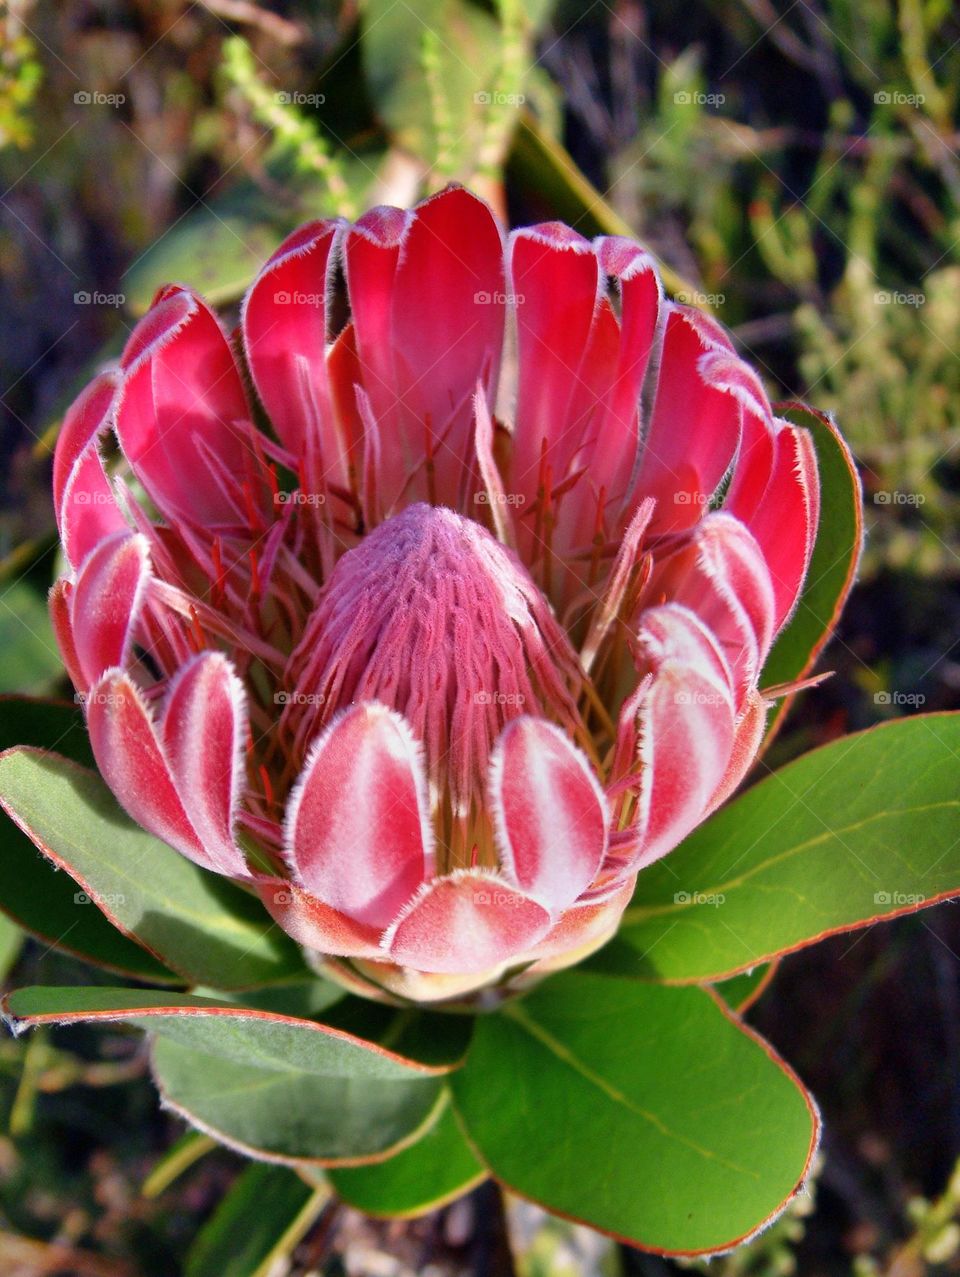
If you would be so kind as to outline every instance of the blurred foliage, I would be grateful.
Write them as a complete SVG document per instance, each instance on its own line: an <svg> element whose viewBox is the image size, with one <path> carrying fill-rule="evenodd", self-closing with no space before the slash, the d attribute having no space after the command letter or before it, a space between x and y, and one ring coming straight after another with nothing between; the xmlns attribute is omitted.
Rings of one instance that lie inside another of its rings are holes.
<svg viewBox="0 0 960 1277"><path fill-rule="evenodd" d="M884 563L927 573L958 574L958 401L960 185L957 121L960 45L956 8L943 0L802 5L796 13L746 0L742 5L712 6L731 17L740 52L695 41L658 66L649 111L637 136L614 160L613 200L628 219L701 285L690 301L714 305L777 383L836 413L865 468L871 500L867 571L876 572ZM754 37L776 46L788 93L750 79ZM677 244L679 219L691 250Z"/></svg>
<svg viewBox="0 0 960 1277"><path fill-rule="evenodd" d="M0 11L0 149L9 146L25 149L30 146L33 138L30 121L30 109L42 77L42 70L35 43L18 22L17 9L25 7L11 2Z"/></svg>

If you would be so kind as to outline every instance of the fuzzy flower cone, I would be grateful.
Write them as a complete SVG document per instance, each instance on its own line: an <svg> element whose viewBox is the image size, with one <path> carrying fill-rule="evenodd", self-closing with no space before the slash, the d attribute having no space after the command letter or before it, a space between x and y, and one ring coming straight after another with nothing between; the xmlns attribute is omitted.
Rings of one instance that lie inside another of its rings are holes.
<svg viewBox="0 0 960 1277"><path fill-rule="evenodd" d="M53 487L68 570L50 596L59 645L82 700L99 769L134 820L202 867L247 885L319 967L368 995L436 1000L525 983L592 952L613 934L640 869L667 853L736 788L757 752L767 711L758 680L773 639L797 604L819 517L816 463L808 435L774 416L761 384L716 321L665 299L651 257L629 239L586 239L557 222L504 233L482 201L454 187L408 211L378 207L353 224L317 221L293 233L262 270L244 301L239 331L228 337L203 299L179 285L164 288L129 340L118 367L101 374L70 408L57 449ZM111 432L122 455L107 471L103 448Z"/></svg>

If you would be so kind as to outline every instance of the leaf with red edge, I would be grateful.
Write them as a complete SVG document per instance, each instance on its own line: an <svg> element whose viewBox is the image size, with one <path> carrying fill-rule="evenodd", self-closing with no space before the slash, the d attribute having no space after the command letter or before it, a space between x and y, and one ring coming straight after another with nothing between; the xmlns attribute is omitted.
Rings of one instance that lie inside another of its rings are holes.
<svg viewBox="0 0 960 1277"><path fill-rule="evenodd" d="M633 973L673 983L719 980L829 936L930 905L960 893L960 790L957 782L960 753L960 714L932 714L897 720L834 742L804 756L761 781L705 822L674 852L641 873L617 940L617 950L631 949ZM609 951L593 960L601 964L609 960Z"/></svg>
<svg viewBox="0 0 960 1277"><path fill-rule="evenodd" d="M491 1172L504 1185L554 1213L575 1219L646 1250L671 1254L711 1253L733 1247L769 1222L801 1187L817 1142L820 1124L810 1097L770 1047L740 1023L707 990L669 988L581 969L561 974L494 1015L479 1018L467 1063L449 1082L468 1139Z"/></svg>
<svg viewBox="0 0 960 1277"><path fill-rule="evenodd" d="M764 993L775 975L779 962L779 958L767 963L761 964L751 970L734 976L713 986L714 992L738 1015L744 1015Z"/></svg>
<svg viewBox="0 0 960 1277"><path fill-rule="evenodd" d="M488 1173L467 1144L449 1100L445 1099L440 1116L420 1139L390 1159L363 1167L332 1169L326 1177L342 1200L367 1214L389 1218L413 1218L438 1208L459 1197L487 1177Z"/></svg>
<svg viewBox="0 0 960 1277"><path fill-rule="evenodd" d="M135 824L119 807L99 776L57 755L20 747L0 754L0 805L54 865L66 869L87 896L123 934L132 938L188 981L224 989L248 987L287 979L306 970L298 948L271 920L257 900L227 879L208 873Z"/></svg>
<svg viewBox="0 0 960 1277"><path fill-rule="evenodd" d="M863 539L862 491L853 456L832 419L801 404L792 402L776 405L776 411L787 420L808 430L816 450L821 494L819 526L806 579L794 614L778 637L765 664L760 681L761 688L794 682L808 675L830 637L854 581ZM784 698L768 729L768 739L782 721L792 698Z"/></svg>
<svg viewBox="0 0 960 1277"><path fill-rule="evenodd" d="M69 875L61 873L8 818L0 815L0 908L24 928L47 945L65 950L85 961L129 977L161 984L181 983L181 978L162 965L150 952L115 928ZM0 752L22 741L39 748L54 749L78 763L93 765L82 713L74 703L28 698L0 697Z"/></svg>
<svg viewBox="0 0 960 1277"><path fill-rule="evenodd" d="M157 1034L153 1055L156 1078L166 1103L198 1128L250 1156L279 1161L308 1160L333 1164L354 1163L386 1156L413 1139L434 1119L441 1088L438 1076L446 1068L421 1063L385 1047L319 1021L210 998L127 989L93 988L26 988L9 995L3 1005L16 1030L41 1024L101 1020L126 1023Z"/></svg>

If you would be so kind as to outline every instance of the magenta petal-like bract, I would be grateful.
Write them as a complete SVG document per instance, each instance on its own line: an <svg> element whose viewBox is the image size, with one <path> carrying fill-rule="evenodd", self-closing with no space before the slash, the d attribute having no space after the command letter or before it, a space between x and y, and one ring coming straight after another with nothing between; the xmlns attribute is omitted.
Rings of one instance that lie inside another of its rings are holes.
<svg viewBox="0 0 960 1277"><path fill-rule="evenodd" d="M433 854L426 786L418 745L403 718L376 702L366 702L349 709L325 731L313 749L287 808L288 856L295 880L311 893L357 921L384 929L432 872ZM350 847L350 857L343 856L343 847Z"/></svg>
<svg viewBox="0 0 960 1277"><path fill-rule="evenodd" d="M482 200L455 186L410 209L374 208L352 226L338 220L311 222L286 239L250 287L233 336L201 298L182 286L162 288L114 367L99 375L68 412L55 457L54 498L69 570L50 594L54 632L85 707L93 750L104 778L133 819L204 868L244 882L325 972L376 997L433 1000L504 994L590 953L613 935L640 870L672 849L741 783L759 749L768 715L761 674L775 637L795 608L812 555L820 505L815 452L805 431L775 417L761 383L717 321L666 299L651 255L624 237L589 239L556 222L505 233ZM121 454L108 468L110 430Z"/></svg>

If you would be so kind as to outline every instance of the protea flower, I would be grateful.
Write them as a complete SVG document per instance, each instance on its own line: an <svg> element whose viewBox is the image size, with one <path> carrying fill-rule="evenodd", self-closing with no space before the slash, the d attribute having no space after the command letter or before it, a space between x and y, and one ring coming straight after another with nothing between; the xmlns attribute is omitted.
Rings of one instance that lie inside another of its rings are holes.
<svg viewBox="0 0 960 1277"><path fill-rule="evenodd" d="M239 330L229 339L205 301L183 286L165 287L131 336L118 366L99 375L70 409L57 447L53 485L68 570L50 596L58 641L85 708L94 753L104 778L133 819L200 865L246 884L322 969L371 994L435 1000L534 977L580 959L611 937L641 868L666 854L738 785L759 747L767 706L757 684L772 640L794 608L809 560L819 511L815 457L806 433L774 417L762 386L717 322L665 299L651 257L626 238L587 239L555 222L504 234L486 206L464 189L451 188L408 211L379 207L356 222L316 221L295 232L264 267L245 298ZM101 449L110 429L122 455L108 475Z"/></svg>

